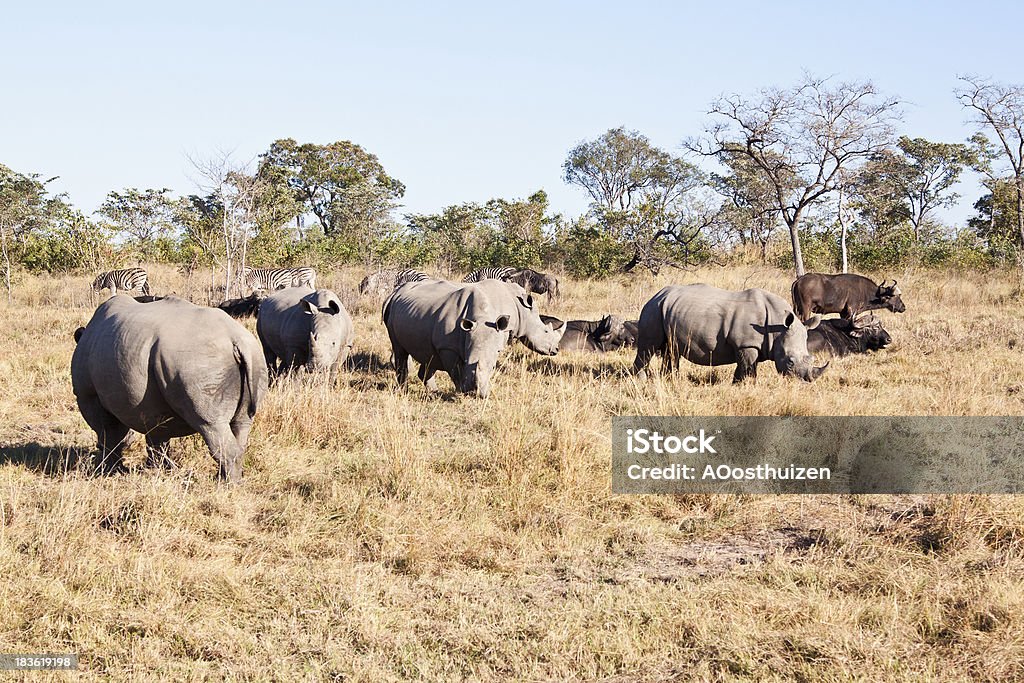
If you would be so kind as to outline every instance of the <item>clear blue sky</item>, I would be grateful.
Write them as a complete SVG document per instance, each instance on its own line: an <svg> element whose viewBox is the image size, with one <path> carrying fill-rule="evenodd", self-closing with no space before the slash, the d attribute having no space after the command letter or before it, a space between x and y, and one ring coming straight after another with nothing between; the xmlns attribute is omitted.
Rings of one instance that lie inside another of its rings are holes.
<svg viewBox="0 0 1024 683"><path fill-rule="evenodd" d="M561 165L570 147L620 124L643 132L657 145L679 153L681 140L702 130L708 103L720 94L794 83L804 70L845 79L872 79L881 90L907 101L902 132L935 140L961 141L971 133L966 114L952 95L958 73L975 73L1011 83L1024 80L1019 61L1024 5L1012 2L790 2L441 3L245 2L99 2L8 3L0 27L0 49L6 65L0 97L0 162L19 171L61 176L52 187L68 192L76 206L91 213L110 189L168 187L180 195L195 191L187 155L210 156L218 150L233 150L239 160L253 158L281 136L318 144L348 138L377 155L387 170L407 185L403 212L433 212L456 202L527 196L541 187L550 194L553 210L572 215L584 211L587 198L561 181ZM979 190L970 183L953 218L967 216Z"/></svg>

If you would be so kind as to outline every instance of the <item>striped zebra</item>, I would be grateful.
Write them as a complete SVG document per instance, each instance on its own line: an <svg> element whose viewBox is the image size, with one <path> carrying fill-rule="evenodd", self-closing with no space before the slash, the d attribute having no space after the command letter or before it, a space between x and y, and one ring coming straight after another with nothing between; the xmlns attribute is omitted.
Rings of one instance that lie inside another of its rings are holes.
<svg viewBox="0 0 1024 683"><path fill-rule="evenodd" d="M384 269L370 274L363 278L359 286L359 294L364 295L372 294L378 296L386 296L406 282L419 281L430 279L428 275L413 269Z"/></svg>
<svg viewBox="0 0 1024 683"><path fill-rule="evenodd" d="M150 291L147 273L144 269L136 267L134 268L119 269L101 273L95 278L91 285L92 290L97 293L104 289L110 289L111 295L115 295L119 290L130 291L141 289L142 295L149 295Z"/></svg>
<svg viewBox="0 0 1024 683"><path fill-rule="evenodd" d="M507 280L516 272L516 268L506 267L489 267L476 270L466 276L463 280L464 283L470 283L479 282L486 279Z"/></svg>
<svg viewBox="0 0 1024 683"><path fill-rule="evenodd" d="M314 289L316 280L316 270L310 267L278 268L252 268L246 267L243 272L245 286L254 291L261 290L273 291L289 287L298 286L305 284Z"/></svg>

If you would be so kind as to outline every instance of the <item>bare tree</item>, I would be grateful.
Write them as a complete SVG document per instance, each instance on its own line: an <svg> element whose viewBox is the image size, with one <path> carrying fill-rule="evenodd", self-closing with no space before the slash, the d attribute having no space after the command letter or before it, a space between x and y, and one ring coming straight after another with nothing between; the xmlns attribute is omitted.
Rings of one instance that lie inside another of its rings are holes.
<svg viewBox="0 0 1024 683"><path fill-rule="evenodd" d="M230 153L220 152L214 157L205 160L189 158L198 175L197 185L219 205L221 237L224 251L224 276L225 296L230 298L233 288L240 294L241 275L245 267L249 242L257 231L258 200L266 182L249 170L255 167L254 160L247 163L238 163L232 160Z"/></svg>
<svg viewBox="0 0 1024 683"><path fill-rule="evenodd" d="M898 101L893 98L882 98L870 82L830 84L828 80L805 76L799 84L789 89L765 89L753 101L734 94L714 101L709 113L723 120L714 124L701 139L685 141L691 151L723 159L743 155L753 162L773 189L775 203L789 229L797 276L805 273L799 237L800 225L811 205L838 189L844 171L852 169L886 147L891 141L894 121L898 118ZM789 180L798 179L791 187Z"/></svg>
<svg viewBox="0 0 1024 683"><path fill-rule="evenodd" d="M995 135L1011 174L1015 188L1018 232L1024 245L1024 86L998 84L982 78L971 76L963 76L959 79L966 84L956 91L956 95L966 109L974 110L976 123L991 130Z"/></svg>

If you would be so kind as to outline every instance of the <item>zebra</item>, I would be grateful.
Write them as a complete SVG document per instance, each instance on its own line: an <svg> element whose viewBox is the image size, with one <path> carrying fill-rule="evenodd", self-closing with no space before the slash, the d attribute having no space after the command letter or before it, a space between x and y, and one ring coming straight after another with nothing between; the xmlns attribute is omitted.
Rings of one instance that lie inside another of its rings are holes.
<svg viewBox="0 0 1024 683"><path fill-rule="evenodd" d="M261 290L273 291L284 288L306 284L311 288L315 289L316 275L315 269L308 267L280 268L252 268L246 267L243 272L245 286L254 291Z"/></svg>
<svg viewBox="0 0 1024 683"><path fill-rule="evenodd" d="M142 295L150 296L150 290L147 273L143 268L133 267L135 268L118 269L101 273L93 280L91 287L92 291L97 293L104 289L110 289L112 295L116 294L118 290L127 291L132 291L140 288Z"/></svg>
<svg viewBox="0 0 1024 683"><path fill-rule="evenodd" d="M360 295L374 294L378 296L385 296L407 282L422 281L431 277L414 269L385 269L369 274L360 282L359 291Z"/></svg>
<svg viewBox="0 0 1024 683"><path fill-rule="evenodd" d="M423 272L413 269L404 269L397 272L394 279L394 289L396 289L404 284L408 282L417 282L426 280L431 278Z"/></svg>
<svg viewBox="0 0 1024 683"><path fill-rule="evenodd" d="M489 267L476 270L466 276L463 280L464 283L472 283L479 282L486 279L493 279L506 281L516 272L516 268L506 267Z"/></svg>

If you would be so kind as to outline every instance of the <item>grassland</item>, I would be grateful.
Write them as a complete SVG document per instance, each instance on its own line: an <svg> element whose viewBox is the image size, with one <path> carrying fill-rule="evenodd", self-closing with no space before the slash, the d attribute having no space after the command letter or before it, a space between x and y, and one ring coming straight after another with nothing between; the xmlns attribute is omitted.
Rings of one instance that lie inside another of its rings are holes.
<svg viewBox="0 0 1024 683"><path fill-rule="evenodd" d="M896 343L879 354L835 360L825 376L812 385L781 378L766 364L756 383L731 386L731 368L712 371L687 365L680 374L639 383L626 372L632 355L538 357L517 348L506 354L488 400L453 396L446 376L439 377L442 396L428 396L421 385L397 392L378 306L353 294L360 272L342 271L321 278L342 295L357 324L356 356L333 387L317 381L287 381L274 386L258 417L246 458L245 484L232 488L214 482L215 465L197 437L178 441L172 454L181 466L170 473L145 470L141 448L132 448L127 476L93 477L87 456L95 438L77 412L68 377L74 330L92 315L86 278L21 278L11 306L0 303L0 553L0 652L72 652L81 655L80 680L723 680L1024 680L1024 499L1010 496L615 496L610 493L610 416L617 414L736 414L1024 415L1024 294L1016 275L899 273L908 313L882 316ZM565 318L634 313L663 283L703 281L729 288L761 286L788 297L789 275L772 269L734 267L650 278L564 283L564 298L545 310ZM202 290L168 269L151 270L155 293L177 292L206 303Z"/></svg>

